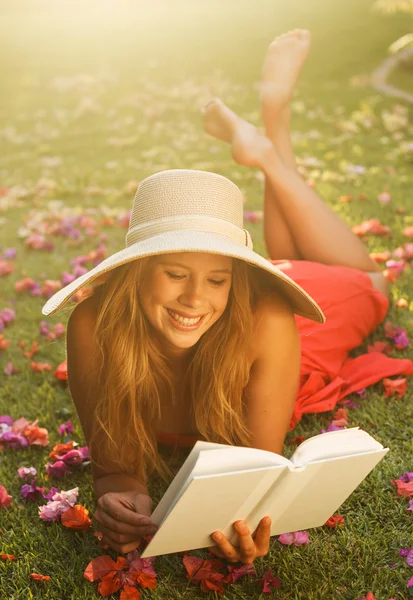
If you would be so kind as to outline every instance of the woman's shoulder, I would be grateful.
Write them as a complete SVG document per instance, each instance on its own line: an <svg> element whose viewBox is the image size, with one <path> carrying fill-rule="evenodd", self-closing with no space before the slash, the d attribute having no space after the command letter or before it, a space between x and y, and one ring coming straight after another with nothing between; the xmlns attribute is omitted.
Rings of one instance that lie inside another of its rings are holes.
<svg viewBox="0 0 413 600"><path fill-rule="evenodd" d="M254 327L254 334L252 339L251 356L254 362L259 355L263 345L266 345L268 341L268 334L278 328L284 331L290 322L294 328L295 326L294 314L290 304L282 294L275 291L264 292L260 297L253 312ZM273 343L277 342L274 339Z"/></svg>

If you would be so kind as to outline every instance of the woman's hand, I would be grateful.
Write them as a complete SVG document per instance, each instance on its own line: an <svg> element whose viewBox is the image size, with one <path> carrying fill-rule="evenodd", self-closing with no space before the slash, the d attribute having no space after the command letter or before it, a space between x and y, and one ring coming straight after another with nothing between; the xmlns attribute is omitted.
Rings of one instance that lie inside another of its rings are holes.
<svg viewBox="0 0 413 600"><path fill-rule="evenodd" d="M264 556L268 553L269 547L271 528L271 518L267 516L261 520L254 534L251 534L245 521L236 521L233 526L238 534L239 542L237 546L233 546L221 532L214 532L212 535L218 546L209 547L208 550L212 553L231 562L237 562L241 561L245 564L250 564L258 557Z"/></svg>
<svg viewBox="0 0 413 600"><path fill-rule="evenodd" d="M101 496L98 501L98 507L93 516L100 525L99 529L103 535L102 542L108 545L119 553L127 553L137 548L144 536L152 535L157 531L157 526L152 522L151 517L152 500L148 495L142 494L132 490L131 492L107 493Z"/></svg>

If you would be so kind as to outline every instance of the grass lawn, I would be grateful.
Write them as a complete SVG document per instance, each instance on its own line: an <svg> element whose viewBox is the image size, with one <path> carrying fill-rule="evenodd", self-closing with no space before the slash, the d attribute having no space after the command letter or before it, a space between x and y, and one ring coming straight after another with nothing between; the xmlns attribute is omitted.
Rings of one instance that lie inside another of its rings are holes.
<svg viewBox="0 0 413 600"><path fill-rule="evenodd" d="M36 420L49 430L50 445L4 450L0 453L0 482L14 498L9 509L0 510L1 553L15 554L17 561L0 561L0 600L84 600L99 597L95 585L82 577L89 560L103 553L91 532L78 532L38 519L38 506L46 501L23 500L16 472L20 465L37 467L37 485L68 490L79 486L79 500L92 514L95 507L89 466L73 469L73 474L61 480L45 478L46 457L59 438L58 425L70 418L76 429L71 437L83 446L84 442L67 385L53 375L65 358L64 336L48 342L38 329L45 319L52 330L57 323L67 324L68 312L44 319L40 311L47 298L16 291L15 282L27 276L42 286L45 280L60 280L63 271L72 272L71 260L105 244L109 254L124 247L125 216L132 206L133 182L165 168L195 168L218 171L236 182L246 194L245 210L262 210L262 180L258 171L233 164L227 147L203 133L199 115L202 104L217 95L244 117L258 124L257 83L265 50L272 37L294 27L308 27L313 32L313 48L301 78L294 104L293 138L302 174L351 226L375 217L391 229L391 236L366 238L369 252L392 251L410 240L401 232L413 224L412 204L413 126L410 107L382 96L363 84L364 77L383 60L391 42L412 30L413 20L402 14L386 17L372 12L370 0L255 1L178 2L121 3L110 13L104 1L94 12L79 3L66 13L61 3L29 2L4 3L0 20L2 100L0 112L0 240L2 248L16 248L15 271L0 278L0 309L13 308L17 317L1 332L11 345L0 352L0 414ZM311 529L309 546L283 546L274 537L269 555L255 562L258 578L244 578L226 588L223 598L265 598L257 581L268 567L282 582L272 597L293 600L357 600L372 592L377 600L409 598L407 583L413 573L398 550L412 546L412 512L407 511L408 500L398 496L392 481L413 468L413 397L410 380L405 397L384 398L382 382L368 389L365 398L351 396L358 407L349 409L349 426L361 426L391 451L338 511L346 519L343 527ZM181 555L156 558L157 590L143 590L142 598L172 599L209 597L186 579ZM413 274L408 267L392 286L389 320L413 335ZM288 436L284 452L288 457L295 448L287 442L293 436L317 435L332 419L332 412L305 417ZM78 238L52 234L43 224L53 225L62 214L79 230ZM32 360L52 365L51 371L34 372L19 343L24 341L27 352L36 340L40 346ZM29 248L25 242L35 231L54 244L52 251ZM260 223L247 223L256 251L266 255ZM96 220L97 236L91 236L78 222L83 213ZM401 69L395 76L399 85L411 90L413 73ZM367 350L367 343L385 339L382 325L356 354ZM27 577L32 572L50 575L50 582L36 582ZM153 498L157 502L166 487L153 482ZM392 357L412 357L408 350L393 350ZM11 361L18 372L8 376L4 370ZM377 200L385 192L392 197L387 204ZM395 307L400 298L408 300L406 308ZM100 222L111 215L114 224Z"/></svg>

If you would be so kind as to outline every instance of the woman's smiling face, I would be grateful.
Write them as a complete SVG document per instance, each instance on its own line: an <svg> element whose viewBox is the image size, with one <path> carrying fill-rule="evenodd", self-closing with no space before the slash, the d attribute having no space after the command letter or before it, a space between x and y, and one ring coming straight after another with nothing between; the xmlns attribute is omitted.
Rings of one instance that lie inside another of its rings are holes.
<svg viewBox="0 0 413 600"><path fill-rule="evenodd" d="M227 305L231 287L232 265L232 258L214 254L193 252L158 255L150 258L144 268L140 288L140 299L145 314L160 341L163 352L172 359L184 357L189 349L194 346L205 332L221 317Z"/></svg>

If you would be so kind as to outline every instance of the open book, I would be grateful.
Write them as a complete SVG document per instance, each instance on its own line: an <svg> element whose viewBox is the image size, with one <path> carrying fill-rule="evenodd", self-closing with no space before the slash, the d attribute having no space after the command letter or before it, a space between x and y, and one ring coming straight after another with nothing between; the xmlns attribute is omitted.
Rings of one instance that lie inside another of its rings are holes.
<svg viewBox="0 0 413 600"><path fill-rule="evenodd" d="M239 519L245 519L251 531L255 530L262 518L268 514L272 520L271 536L317 527L325 523L364 479L390 449L385 448L365 431L357 427L318 435L304 441L297 449L290 460L277 454L263 450L205 442L197 442L152 514L152 521L160 527L141 556L148 557L216 545L210 534L219 529L232 543L236 543L237 535L232 524Z"/></svg>

